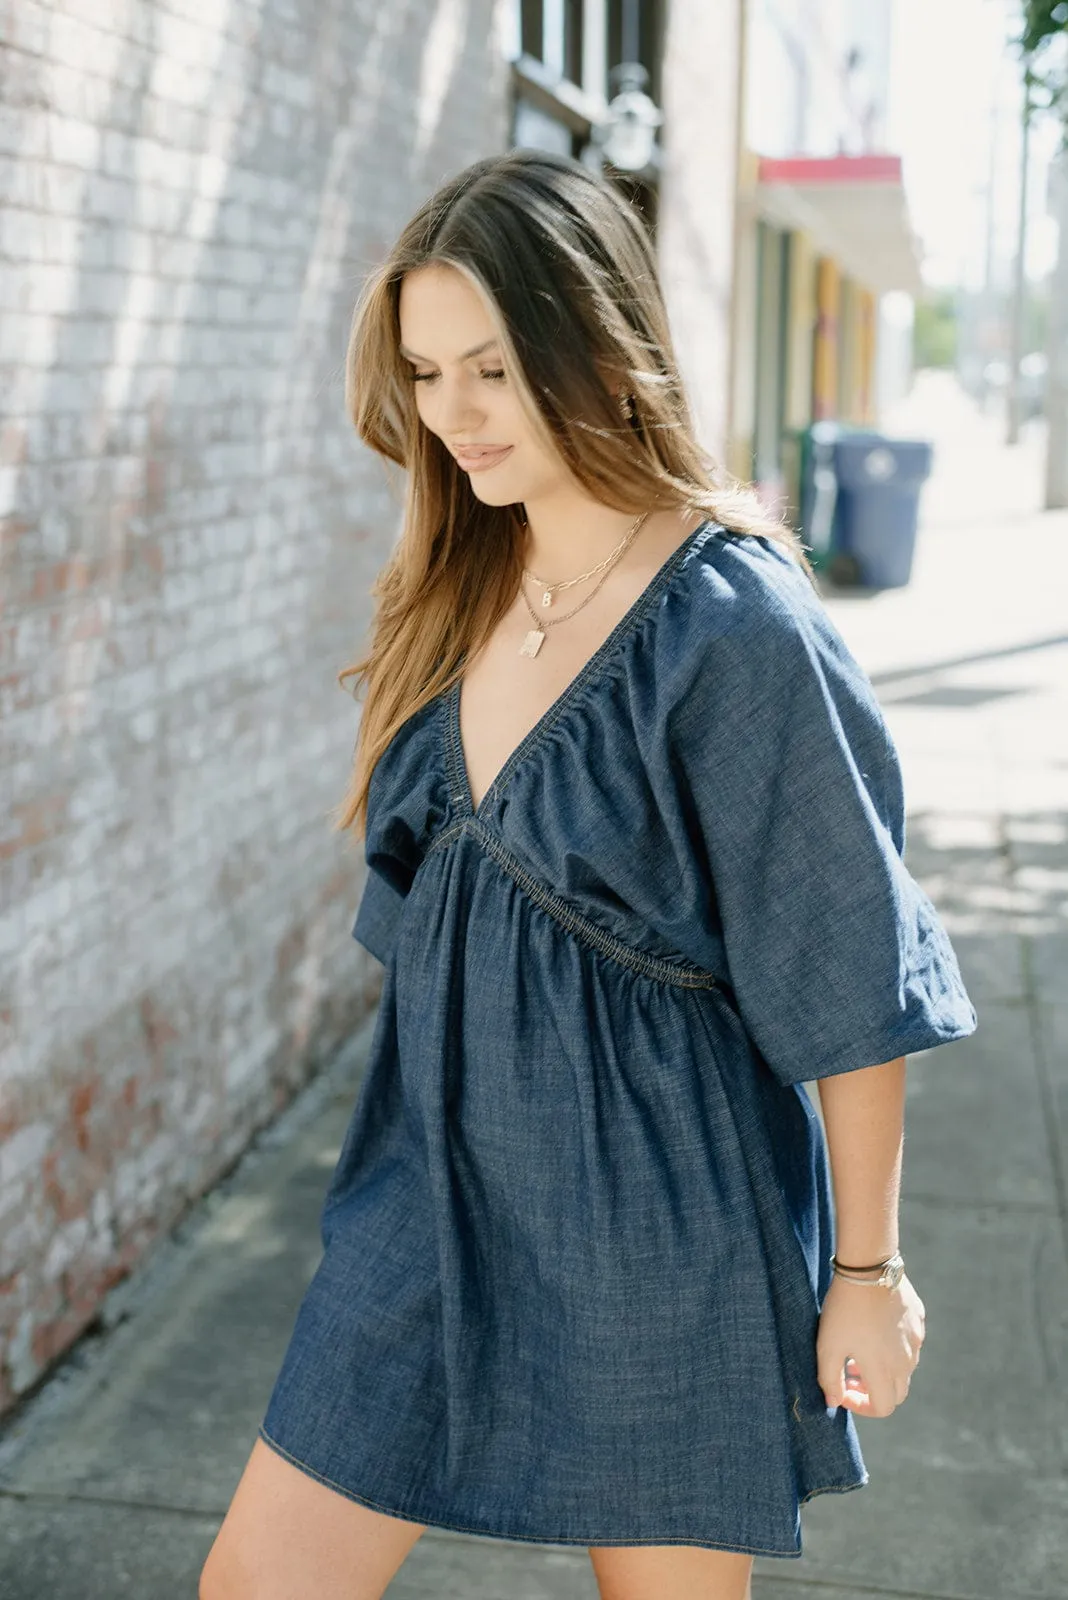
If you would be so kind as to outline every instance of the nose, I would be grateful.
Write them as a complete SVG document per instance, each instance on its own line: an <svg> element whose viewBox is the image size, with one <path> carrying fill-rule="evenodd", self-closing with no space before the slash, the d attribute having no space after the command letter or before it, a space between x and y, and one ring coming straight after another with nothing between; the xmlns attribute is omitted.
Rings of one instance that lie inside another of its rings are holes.
<svg viewBox="0 0 1068 1600"><path fill-rule="evenodd" d="M462 375L454 379L443 378L439 387L437 414L435 420L440 433L451 439L463 435L478 426L484 413L478 402L478 390Z"/></svg>

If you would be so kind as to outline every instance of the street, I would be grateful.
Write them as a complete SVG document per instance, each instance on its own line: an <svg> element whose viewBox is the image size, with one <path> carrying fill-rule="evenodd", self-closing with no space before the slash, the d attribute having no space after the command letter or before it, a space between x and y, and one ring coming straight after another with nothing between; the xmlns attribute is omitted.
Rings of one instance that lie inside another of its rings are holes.
<svg viewBox="0 0 1068 1600"><path fill-rule="evenodd" d="M1068 512L1038 512L1038 434L1011 451L1001 445L998 419L978 417L948 376L922 375L896 422L933 431L937 474L926 490L914 581L903 591L828 595L829 611L876 685L902 755L909 806L908 862L946 920L980 1019L977 1035L910 1061L901 1247L927 1309L928 1337L908 1402L889 1419L857 1422L872 1482L857 1493L821 1496L803 1509L802 1560L757 1560L754 1600L921 1600L1062 1600L1068 1589L1068 631ZM318 1257L317 1213L349 1109L372 1017L343 1058L301 1098L132 1285L112 1293L108 1331L89 1338L0 1441L0 1595L3 1600L111 1600L118 1596L188 1596L251 1444L304 1285ZM388 1591L399 1600L594 1600L596 1590L585 1553L429 1532Z"/></svg>

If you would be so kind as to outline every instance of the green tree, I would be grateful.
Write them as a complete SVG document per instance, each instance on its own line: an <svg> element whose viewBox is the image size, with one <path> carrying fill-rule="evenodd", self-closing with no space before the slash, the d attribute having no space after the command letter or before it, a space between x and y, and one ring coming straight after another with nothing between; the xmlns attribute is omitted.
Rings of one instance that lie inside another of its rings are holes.
<svg viewBox="0 0 1068 1600"><path fill-rule="evenodd" d="M1046 96L1046 108L1059 113L1065 121L1065 136L1068 141L1068 0L1022 0L1022 30L1016 41L1024 57L1032 93Z"/></svg>
<svg viewBox="0 0 1068 1600"><path fill-rule="evenodd" d="M947 368L955 365L957 341L957 321L955 299L952 291L931 292L916 302L913 332L913 364L918 368L930 367Z"/></svg>

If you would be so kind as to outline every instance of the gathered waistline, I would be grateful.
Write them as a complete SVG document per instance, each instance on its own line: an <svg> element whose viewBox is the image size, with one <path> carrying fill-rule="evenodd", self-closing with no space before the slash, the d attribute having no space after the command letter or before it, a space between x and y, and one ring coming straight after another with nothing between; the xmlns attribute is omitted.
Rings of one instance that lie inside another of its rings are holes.
<svg viewBox="0 0 1068 1600"><path fill-rule="evenodd" d="M674 962L631 947L585 916L560 896L540 882L477 816L469 814L457 818L435 837L423 860L464 833L470 833L489 857L521 888L528 898L567 931L605 956L648 978L685 988L702 989L722 989L726 986L718 976L693 965Z"/></svg>

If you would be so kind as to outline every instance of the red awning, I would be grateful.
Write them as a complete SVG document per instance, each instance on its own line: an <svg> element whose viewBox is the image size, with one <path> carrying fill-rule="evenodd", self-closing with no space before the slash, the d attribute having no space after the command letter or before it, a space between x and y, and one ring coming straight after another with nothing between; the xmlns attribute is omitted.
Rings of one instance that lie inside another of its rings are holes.
<svg viewBox="0 0 1068 1600"><path fill-rule="evenodd" d="M780 228L805 231L818 251L833 258L846 273L876 293L897 290L920 293L919 245L911 229L899 157L892 155L838 156L827 158L759 159L756 201L759 215Z"/></svg>

